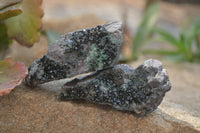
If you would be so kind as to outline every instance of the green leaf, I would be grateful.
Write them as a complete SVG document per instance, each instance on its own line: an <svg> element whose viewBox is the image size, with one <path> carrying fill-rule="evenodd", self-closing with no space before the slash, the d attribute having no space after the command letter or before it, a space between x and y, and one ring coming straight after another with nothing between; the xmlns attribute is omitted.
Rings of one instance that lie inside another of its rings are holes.
<svg viewBox="0 0 200 133"><path fill-rule="evenodd" d="M4 21L8 30L8 36L16 40L21 44L28 47L31 47L34 43L38 41L40 36L40 29L42 24L41 19L41 18L43 15L43 11L40 6L41 6L42 0L24 0L22 3L20 8L22 9L23 13L17 16L10 18Z"/></svg>
<svg viewBox="0 0 200 133"><path fill-rule="evenodd" d="M200 29L200 18L198 18L190 25L192 26L188 27L189 29L184 28L181 33L180 38L181 43L184 49L183 49L185 57L188 61L193 61L196 55L193 51L192 46L193 44L196 40L197 35L198 36ZM196 43L196 45L198 45L197 42ZM198 49L198 46L197 47Z"/></svg>
<svg viewBox="0 0 200 133"><path fill-rule="evenodd" d="M170 58L174 60L185 61L187 61L186 60L191 62L196 61L196 59L200 57L200 46L198 42L198 37L200 34L200 18L198 18L192 23L191 27L183 27L183 28L179 36L179 39L175 38L172 34L164 30L157 28L153 29L154 33L158 33L159 37L158 35L159 38L153 38L152 41L157 41L166 42L176 47L177 49L178 50L174 53L173 53L169 51L161 50L157 51L153 51L149 52L148 50L149 53L162 54L170 55L171 56ZM192 47L194 43L196 46L197 50L193 51Z"/></svg>
<svg viewBox="0 0 200 133"><path fill-rule="evenodd" d="M20 85L22 81L26 76L28 72L27 73L27 69L23 63L14 63L12 59L10 58L3 60L0 61L0 78L1 76L0 81L0 96L6 95L10 93L10 91L16 87L16 86Z"/></svg>
<svg viewBox="0 0 200 133"><path fill-rule="evenodd" d="M179 43L178 39L177 39L170 33L162 29L158 28L154 28L153 30L155 33L159 33L158 34L161 38L159 39L164 41L162 42L166 42L173 45L177 47L179 47Z"/></svg>
<svg viewBox="0 0 200 133"><path fill-rule="evenodd" d="M1 10L0 11L0 21L4 20L11 17L16 16L22 13L22 10L15 6L11 6L6 8L5 8Z"/></svg>
<svg viewBox="0 0 200 133"><path fill-rule="evenodd" d="M200 18L197 18L192 24L188 32L187 31L187 35L186 38L187 36L186 40L187 38L186 42L188 45L192 45L193 41L195 40L197 35L199 34L200 30Z"/></svg>
<svg viewBox="0 0 200 133"><path fill-rule="evenodd" d="M8 7L15 5L22 2L22 0L0 0L0 10L1 10Z"/></svg>
<svg viewBox="0 0 200 133"><path fill-rule="evenodd" d="M48 30L47 32L46 30L46 34L49 44L55 43L54 42L59 39L60 35L58 32L52 30Z"/></svg>
<svg viewBox="0 0 200 133"><path fill-rule="evenodd" d="M142 20L141 24L140 24L136 34L134 38L133 47L133 58L137 58L139 48L144 44L148 37L151 33L154 26L157 20L159 11L159 5L160 4L157 3L153 4L149 7Z"/></svg>
<svg viewBox="0 0 200 133"><path fill-rule="evenodd" d="M196 53L198 57L200 57L200 32L199 32L196 37L196 43L197 49L197 53ZM200 59L200 58L199 58L199 59Z"/></svg>
<svg viewBox="0 0 200 133"><path fill-rule="evenodd" d="M0 21L0 60L4 58L6 51L11 43L12 43L12 40L9 40L8 36L7 35L7 31L5 26L3 22Z"/></svg>
<svg viewBox="0 0 200 133"><path fill-rule="evenodd" d="M9 45L9 40L7 35L7 31L5 26L3 22L0 21L0 52L1 52L7 49Z"/></svg>

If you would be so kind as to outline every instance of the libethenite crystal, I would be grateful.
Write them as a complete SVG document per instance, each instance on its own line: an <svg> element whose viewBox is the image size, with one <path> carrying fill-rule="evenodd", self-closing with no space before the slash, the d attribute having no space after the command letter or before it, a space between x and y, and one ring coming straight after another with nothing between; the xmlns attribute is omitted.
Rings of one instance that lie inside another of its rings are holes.
<svg viewBox="0 0 200 133"><path fill-rule="evenodd" d="M149 113L155 110L161 102L166 92L170 90L171 86L168 75L166 71L167 70L162 68L162 63L156 60L151 59L146 61L141 65L137 68L135 70L131 67L127 65L117 65L111 68L97 72L83 78L77 78L67 83L63 86L58 98L62 100L66 100L83 99L91 101L100 104L109 105L119 110L123 110L132 111L141 116Z"/></svg>
<svg viewBox="0 0 200 133"><path fill-rule="evenodd" d="M49 46L47 54L40 59L33 62L33 63L29 68L29 74L26 79L26 83L30 86L35 86L47 82L60 79L69 78L77 75L107 68L112 67L117 63L119 56L122 44L123 37L122 32L122 24L119 22L114 22L107 24L93 28L87 29L82 30L69 33L62 35L59 40Z"/></svg>
<svg viewBox="0 0 200 133"><path fill-rule="evenodd" d="M171 89L171 85L169 79L166 69L163 69L162 63L157 60L150 59L146 61L141 65L135 69L127 65L115 65L118 61L119 56L122 45L123 36L122 31L122 24L119 22L114 22L93 28L72 32L61 36L55 43L50 45L47 54L40 59L35 61L29 68L29 73L25 80L27 85L34 86L47 82L60 79L69 78L82 74L90 72L94 72L84 77L78 77L62 86L58 96L59 99L65 101L77 99L84 99L99 104L109 105L119 110L131 111L136 113L137 115L142 116L154 111L162 101L165 93Z"/></svg>

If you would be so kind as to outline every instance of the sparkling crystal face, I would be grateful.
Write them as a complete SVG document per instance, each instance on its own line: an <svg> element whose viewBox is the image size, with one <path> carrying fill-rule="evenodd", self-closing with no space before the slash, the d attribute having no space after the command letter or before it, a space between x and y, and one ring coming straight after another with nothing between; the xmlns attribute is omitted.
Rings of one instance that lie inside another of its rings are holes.
<svg viewBox="0 0 200 133"><path fill-rule="evenodd" d="M162 67L161 63L157 65L158 61L151 62L151 59L145 63L134 70L130 66L126 65L118 65L106 70L100 72L87 79L87 76L85 79L77 80L77 79L66 84L62 89L62 91L59 96L59 99L64 100L83 99L91 101L96 103L110 105L119 110L123 110L132 111L139 115L144 115L149 113L156 109L161 102L166 92L170 90L171 86L168 76L167 72Z"/></svg>
<svg viewBox="0 0 200 133"><path fill-rule="evenodd" d="M122 24L118 22L115 22L92 28L73 32L63 35L54 44L50 45L47 54L40 59L35 61L29 68L29 74L26 78L27 85L34 86L47 82L60 79L69 78L82 74L94 71L95 72L83 78L77 78L65 84L62 88L58 98L61 100L83 99L91 101L95 103L109 105L119 110L133 111L138 115L145 115L155 110L161 102L166 92L170 90L171 86L167 72L162 66L162 63L156 60L148 60L134 70L133 68L127 65L114 65L117 63L122 44Z"/></svg>
<svg viewBox="0 0 200 133"><path fill-rule="evenodd" d="M95 27L95 28L86 29L73 32L62 35L59 40L49 46L47 54L42 58L36 61L30 66L29 70L29 74L26 81L29 86L34 86L43 83L51 81L65 78L69 78L77 75L107 68L112 67L117 63L121 48L122 44L122 27L121 23L117 22Z"/></svg>

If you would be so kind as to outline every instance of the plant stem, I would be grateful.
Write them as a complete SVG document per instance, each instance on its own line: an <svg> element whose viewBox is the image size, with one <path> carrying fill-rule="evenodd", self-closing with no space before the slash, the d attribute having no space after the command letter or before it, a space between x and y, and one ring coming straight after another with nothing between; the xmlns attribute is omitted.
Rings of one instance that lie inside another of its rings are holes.
<svg viewBox="0 0 200 133"><path fill-rule="evenodd" d="M200 36L198 35L197 34L196 39L197 51L197 55L200 56Z"/></svg>
<svg viewBox="0 0 200 133"><path fill-rule="evenodd" d="M0 54L0 60L3 60L6 54L6 49L5 51L1 51Z"/></svg>

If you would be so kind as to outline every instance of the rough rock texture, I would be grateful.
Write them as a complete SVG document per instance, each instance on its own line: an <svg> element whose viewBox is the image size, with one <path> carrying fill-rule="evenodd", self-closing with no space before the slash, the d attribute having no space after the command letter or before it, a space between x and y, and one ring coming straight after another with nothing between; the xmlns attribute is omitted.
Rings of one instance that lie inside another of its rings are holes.
<svg viewBox="0 0 200 133"><path fill-rule="evenodd" d="M29 68L29 74L26 79L26 83L30 86L34 86L46 82L66 78L72 77L76 75L89 72L108 68L114 66L118 60L121 48L122 42L122 24L119 22L114 22L107 24L90 29L86 29L69 33L62 35L58 41L53 44L51 44L46 55L45 55L40 59L35 61Z"/></svg>
<svg viewBox="0 0 200 133"><path fill-rule="evenodd" d="M118 111L108 106L99 105L84 101L60 102L56 99L55 93L50 93L43 89L37 87L33 89L21 85L15 89L7 96L0 97L0 133L199 133L200 129L198 130L193 127L189 122L178 119L164 112L169 108L167 108L162 111L158 109L153 112L145 117L136 117L133 113L123 112ZM180 116L184 118L188 116L185 113Z"/></svg>
<svg viewBox="0 0 200 133"><path fill-rule="evenodd" d="M96 103L110 105L119 110L134 111L138 115L145 115L150 112L154 111L161 102L166 92L170 90L171 86L168 75L166 71L162 66L162 63L156 60L151 59L146 61L141 65L137 68L135 70L131 67L127 65L117 65L111 68L97 72L83 78L77 78L71 81L66 83L62 89L58 97L62 100L85 99Z"/></svg>

